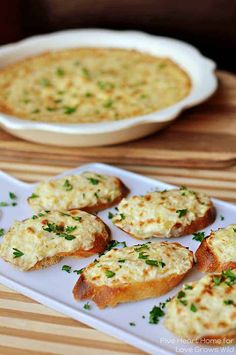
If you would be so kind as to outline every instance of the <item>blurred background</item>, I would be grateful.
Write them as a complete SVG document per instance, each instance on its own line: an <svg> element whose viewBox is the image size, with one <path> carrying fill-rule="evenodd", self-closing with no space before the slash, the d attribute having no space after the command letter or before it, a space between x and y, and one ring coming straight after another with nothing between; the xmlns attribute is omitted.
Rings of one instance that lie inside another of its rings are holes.
<svg viewBox="0 0 236 355"><path fill-rule="evenodd" d="M236 72L236 0L201 0L197 1L185 0L178 1L174 0L61 0L2 0L1 4L0 17L0 44L10 43L32 35L72 28L86 28L93 27L125 30L127 29L140 30L154 34L173 37L189 42L200 49L202 53L217 62L219 68Z"/></svg>

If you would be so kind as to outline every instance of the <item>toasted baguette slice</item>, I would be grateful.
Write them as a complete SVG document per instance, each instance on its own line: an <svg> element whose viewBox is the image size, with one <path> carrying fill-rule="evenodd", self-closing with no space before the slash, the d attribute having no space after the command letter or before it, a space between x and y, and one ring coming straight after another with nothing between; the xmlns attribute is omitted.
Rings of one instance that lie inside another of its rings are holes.
<svg viewBox="0 0 236 355"><path fill-rule="evenodd" d="M220 273L208 274L198 281L184 285L182 289L167 305L167 312L164 319L164 324L168 330L183 338L209 345L222 345L231 344L236 341L236 269Z"/></svg>
<svg viewBox="0 0 236 355"><path fill-rule="evenodd" d="M226 228L219 229L216 231L212 231L208 237L203 240L196 252L196 256L198 263L198 267L199 271L206 272L220 272L224 270L236 268L236 224L234 225L230 225Z"/></svg>
<svg viewBox="0 0 236 355"><path fill-rule="evenodd" d="M99 308L114 307L119 303L135 301L158 296L166 293L178 284L186 274L192 267L193 263L193 253L178 243L169 243L163 242L161 243L151 243L118 249L113 249L88 266L84 269L73 290L73 293L76 300L82 300L90 298L97 304Z"/></svg>
<svg viewBox="0 0 236 355"><path fill-rule="evenodd" d="M127 195L129 191L127 187L123 184L121 180L116 177L99 174L92 172L85 172L78 175L73 175L54 180L44 181L39 184L32 195L28 199L29 204L36 212L40 212L42 210L64 210L79 209L88 212L94 212L102 210L112 206L120 202L121 199Z"/></svg>
<svg viewBox="0 0 236 355"><path fill-rule="evenodd" d="M167 237L165 238L178 237L193 233L204 228L213 222L215 218L215 209L209 197L202 193L191 191L184 187L183 188L159 192L153 192L143 196L133 196L128 199L123 199L118 206L118 214L112 218L112 222L118 227L137 239L146 239L152 237Z"/></svg>
<svg viewBox="0 0 236 355"><path fill-rule="evenodd" d="M62 212L58 211L48 212L44 211L32 217L21 222L15 222L6 234L0 247L0 255L5 261L9 262L18 268L23 271L34 270L43 268L59 262L64 256L87 257L96 253L104 251L110 238L110 233L108 227L98 217L79 210Z"/></svg>

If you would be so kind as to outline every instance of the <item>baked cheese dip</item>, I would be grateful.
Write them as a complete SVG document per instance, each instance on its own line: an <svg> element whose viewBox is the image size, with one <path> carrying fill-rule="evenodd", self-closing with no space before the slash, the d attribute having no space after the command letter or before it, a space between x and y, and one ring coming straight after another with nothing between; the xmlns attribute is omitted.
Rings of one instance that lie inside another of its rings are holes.
<svg viewBox="0 0 236 355"><path fill-rule="evenodd" d="M171 301L167 303L167 313L165 317L164 324L168 330L181 337L195 340L214 339L223 341L228 338L230 340L229 345L236 341L236 335L235 331L236 327L236 269L232 270L228 269L220 274L216 273L207 275L198 281L186 284ZM218 345L213 342L208 345Z"/></svg>
<svg viewBox="0 0 236 355"><path fill-rule="evenodd" d="M97 172L84 172L78 175L72 175L57 179L41 182L36 188L33 193L28 199L28 201L32 208L37 212L41 211L42 209L47 210L60 210L81 209L92 212L104 209L118 203L129 191L127 187L123 184L121 180L116 177L95 173Z"/></svg>
<svg viewBox="0 0 236 355"><path fill-rule="evenodd" d="M138 239L145 239L153 236L158 237L176 237L192 233L203 228L212 223L215 218L215 210L209 197L203 193L190 190L185 187L179 189L167 190L148 193L144 196L133 196L128 199L123 199L118 206L118 213L112 218L112 222L118 227Z"/></svg>
<svg viewBox="0 0 236 355"><path fill-rule="evenodd" d="M50 257L54 263L61 260L54 257L69 256L79 256L81 252L86 255L86 252L94 249L98 237L103 238L105 245L109 240L109 233L105 224L97 217L86 212L77 210L68 212L56 211L52 212L48 211L43 211L36 215L23 221L16 221L5 235L2 243L0 246L0 255L5 261L9 262L23 271L25 271L37 268L37 264L46 260L44 267L51 265Z"/></svg>
<svg viewBox="0 0 236 355"><path fill-rule="evenodd" d="M176 103L184 98L189 94L191 86L190 79L186 72L171 60L132 50L104 48L78 48L46 53L22 60L1 70L0 75L0 111L12 115L28 120L47 122L70 123L87 123L118 120L148 114L160 110Z"/></svg>

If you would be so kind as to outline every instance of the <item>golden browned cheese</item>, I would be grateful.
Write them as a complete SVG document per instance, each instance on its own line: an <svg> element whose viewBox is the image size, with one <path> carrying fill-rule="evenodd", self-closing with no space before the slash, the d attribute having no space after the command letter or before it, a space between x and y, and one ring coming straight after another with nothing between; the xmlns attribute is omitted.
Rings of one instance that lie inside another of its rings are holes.
<svg viewBox="0 0 236 355"><path fill-rule="evenodd" d="M148 114L165 108L181 100L189 94L191 85L188 75L176 64L171 59L158 57L132 50L101 48L80 48L46 53L23 60L0 71L0 111L29 120L48 122L77 123L112 121Z"/></svg>

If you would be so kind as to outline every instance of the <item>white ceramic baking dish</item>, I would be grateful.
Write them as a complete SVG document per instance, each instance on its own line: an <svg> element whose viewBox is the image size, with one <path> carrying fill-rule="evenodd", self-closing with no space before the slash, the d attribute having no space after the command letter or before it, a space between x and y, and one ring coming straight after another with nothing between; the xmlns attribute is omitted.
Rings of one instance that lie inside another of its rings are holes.
<svg viewBox="0 0 236 355"><path fill-rule="evenodd" d="M83 47L116 47L143 51L158 56L169 57L181 66L190 76L192 83L192 87L189 95L182 100L168 108L150 114L113 122L94 123L86 124L67 124L45 123L24 120L16 117L0 113L0 125L7 131L14 135L34 142L64 146L96 146L114 144L136 139L154 132L161 129L172 121L185 109L198 104L211 96L217 87L217 80L214 71L216 66L213 61L203 56L197 49L190 45L181 41L169 38L155 36L140 32L132 31L118 31L95 29L84 29L80 30L71 30L44 35L37 36L12 44L0 47L0 67L3 67L20 59L46 51L59 50L64 48Z"/></svg>

